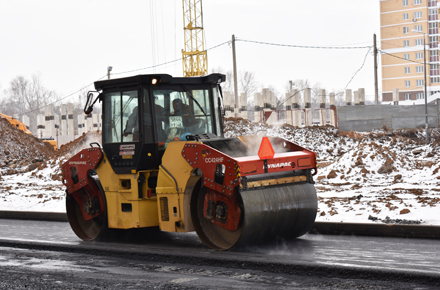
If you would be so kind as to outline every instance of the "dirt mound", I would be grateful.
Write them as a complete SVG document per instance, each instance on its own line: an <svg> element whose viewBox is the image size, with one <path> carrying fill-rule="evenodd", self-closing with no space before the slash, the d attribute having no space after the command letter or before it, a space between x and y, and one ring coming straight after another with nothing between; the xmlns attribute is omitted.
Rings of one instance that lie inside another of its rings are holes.
<svg viewBox="0 0 440 290"><path fill-rule="evenodd" d="M54 153L53 147L44 143L37 138L18 129L8 122L7 120L0 118L0 174L5 175L14 174L28 171L28 168L35 163L42 162Z"/></svg>
<svg viewBox="0 0 440 290"><path fill-rule="evenodd" d="M101 142L101 134L92 132L83 135L73 141L61 146L59 150L55 151L52 146L41 141L33 135L27 134L13 126L7 120L0 118L0 175L9 175L33 171L33 176L40 176L40 171L48 167L54 168L51 176L53 180L61 180L59 166L72 156L81 150L88 147L91 142Z"/></svg>

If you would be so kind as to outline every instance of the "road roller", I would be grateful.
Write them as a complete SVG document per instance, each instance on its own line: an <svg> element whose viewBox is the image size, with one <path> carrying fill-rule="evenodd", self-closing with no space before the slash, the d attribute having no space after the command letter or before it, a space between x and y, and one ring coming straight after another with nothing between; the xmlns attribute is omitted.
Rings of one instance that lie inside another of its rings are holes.
<svg viewBox="0 0 440 290"><path fill-rule="evenodd" d="M99 99L102 111L102 143L92 143L62 164L63 182L66 188L66 211L71 228L79 238L86 241L103 240L114 229L155 228L168 232L188 232L195 231L205 245L216 250L226 250L236 247L270 242L276 239L292 239L305 234L312 228L317 212L317 198L313 177L317 173L315 153L283 138L262 136L242 136L235 138L224 138L222 118L223 118L221 84L225 79L225 75L215 73L197 77L175 77L165 74L150 74L98 81L94 83L96 91L89 92L84 110L90 116L94 105Z"/></svg>

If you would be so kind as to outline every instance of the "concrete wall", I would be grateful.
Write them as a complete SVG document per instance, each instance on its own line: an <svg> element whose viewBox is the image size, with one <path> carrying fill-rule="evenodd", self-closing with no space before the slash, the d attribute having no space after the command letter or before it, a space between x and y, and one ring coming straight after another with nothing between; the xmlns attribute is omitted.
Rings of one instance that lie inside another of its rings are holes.
<svg viewBox="0 0 440 290"><path fill-rule="evenodd" d="M369 105L367 106L352 106L338 107L337 113L338 127L341 131L349 131L366 132L381 128L385 126L390 129L417 128L425 128L425 106L423 105L402 106L380 105ZM440 123L439 116L439 105L429 104L428 107L428 123L430 128L439 127Z"/></svg>

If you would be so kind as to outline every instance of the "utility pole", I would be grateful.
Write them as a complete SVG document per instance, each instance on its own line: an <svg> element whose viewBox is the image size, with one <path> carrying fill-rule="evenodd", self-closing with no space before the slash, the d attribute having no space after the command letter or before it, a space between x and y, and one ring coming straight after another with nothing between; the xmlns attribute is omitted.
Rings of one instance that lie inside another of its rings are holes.
<svg viewBox="0 0 440 290"><path fill-rule="evenodd" d="M427 100L428 96L427 91L427 82L426 53L426 33L416 29L413 29L412 32L414 33L418 33L423 34L423 44L424 50L423 54L424 58L424 92L425 114L425 124L426 144L429 144L430 140L428 124L428 107Z"/></svg>
<svg viewBox="0 0 440 290"><path fill-rule="evenodd" d="M374 72L375 90L375 103L377 106L378 102L378 74L377 69L378 71L377 60L377 53L378 55L376 39L376 34L374 34L374 41L373 39L374 45Z"/></svg>
<svg viewBox="0 0 440 290"><path fill-rule="evenodd" d="M112 66L108 66L107 71L108 79L110 79L110 73L112 70Z"/></svg>
<svg viewBox="0 0 440 290"><path fill-rule="evenodd" d="M430 143L430 139L428 125L428 112L427 97L428 99L427 90L427 80L426 61L426 42L425 44L426 35L427 34L423 33L423 37L424 55L424 91L425 111L425 128L426 140L426 144L428 144Z"/></svg>
<svg viewBox="0 0 440 290"><path fill-rule="evenodd" d="M234 89L235 99L235 103L234 107L235 117L238 117L238 93L237 76L236 61L235 42L235 35L232 35L232 42L233 60L233 65L234 83Z"/></svg>

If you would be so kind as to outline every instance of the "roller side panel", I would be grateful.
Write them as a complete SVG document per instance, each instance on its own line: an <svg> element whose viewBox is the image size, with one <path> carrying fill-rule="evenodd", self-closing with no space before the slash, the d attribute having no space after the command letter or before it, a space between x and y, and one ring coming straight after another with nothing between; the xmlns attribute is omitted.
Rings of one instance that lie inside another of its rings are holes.
<svg viewBox="0 0 440 290"><path fill-rule="evenodd" d="M103 161L96 170L103 188L107 201L108 223L108 228L119 229L141 228L148 227L155 227L159 226L157 204L157 194L152 192L153 188L148 188L148 180L150 175L157 174L154 170L139 171L131 174L116 174L113 170L105 155Z"/></svg>

